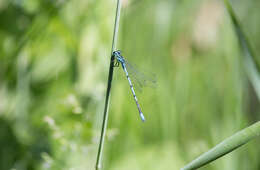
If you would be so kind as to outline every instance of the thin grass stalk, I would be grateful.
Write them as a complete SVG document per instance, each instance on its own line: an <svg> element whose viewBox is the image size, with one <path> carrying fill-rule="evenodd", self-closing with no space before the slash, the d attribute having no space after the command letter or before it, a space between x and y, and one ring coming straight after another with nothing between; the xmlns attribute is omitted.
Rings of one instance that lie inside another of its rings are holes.
<svg viewBox="0 0 260 170"><path fill-rule="evenodd" d="M191 170L199 168L211 162L240 147L248 142L253 139L260 136L260 121L258 121L258 122L238 132L225 140L207 152L203 154L196 159L191 162L181 169L182 170Z"/></svg>
<svg viewBox="0 0 260 170"><path fill-rule="evenodd" d="M244 33L240 24L230 3L228 0L224 0L224 3L227 10L231 18L237 36L244 56L244 64L246 72L250 82L251 82L253 87L255 91L259 101L260 101L260 75L259 77L260 68L259 64L257 62L256 57L252 49L248 40L248 39Z"/></svg>
<svg viewBox="0 0 260 170"><path fill-rule="evenodd" d="M106 133L108 119L109 111L109 103L110 95L112 84L113 77L114 63L115 58L114 57L112 54L116 49L116 45L117 41L120 17L121 5L121 0L117 0L116 14L115 19L114 29L113 36L112 44L111 57L109 71L107 87L105 103L103 118L101 134L100 139L97 156L96 166L96 170L97 170L101 169L102 165L101 166L102 160L102 156L104 148L104 141Z"/></svg>

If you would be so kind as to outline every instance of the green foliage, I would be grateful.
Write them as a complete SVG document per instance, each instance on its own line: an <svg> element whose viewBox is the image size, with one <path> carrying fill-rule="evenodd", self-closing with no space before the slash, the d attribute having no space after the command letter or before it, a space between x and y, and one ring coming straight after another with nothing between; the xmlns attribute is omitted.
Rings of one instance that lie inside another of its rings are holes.
<svg viewBox="0 0 260 170"><path fill-rule="evenodd" d="M146 70L156 73L158 83L155 89L148 88L137 95L147 120L144 124L139 120L138 113L125 77L121 68L115 68L110 107L110 114L104 156L104 169L180 169L186 163L236 132L259 120L259 103L244 71L243 61L237 36L234 31L229 15L220 1L179 1L175 0L149 1L123 0L123 5L117 46L128 60L136 64L140 70ZM41 0L13 1L1 0L0 5L0 138L1 143L0 160L0 169L54 169L94 169L101 126L110 55L116 0L110 0L83 0L61 1ZM205 167L210 170L223 169L246 169L255 170L259 169L259 139ZM255 0L249 1L237 1L232 5L248 37L252 42L252 48L255 52L256 61L259 61L260 25L259 20L259 2Z"/></svg>

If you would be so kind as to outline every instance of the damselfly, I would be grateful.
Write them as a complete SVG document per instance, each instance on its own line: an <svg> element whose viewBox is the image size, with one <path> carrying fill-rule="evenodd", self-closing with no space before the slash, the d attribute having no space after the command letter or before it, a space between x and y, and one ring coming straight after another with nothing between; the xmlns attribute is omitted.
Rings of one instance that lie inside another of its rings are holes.
<svg viewBox="0 0 260 170"><path fill-rule="evenodd" d="M135 84L138 85L141 89L143 86L147 86L149 84L155 84L155 80L154 79L147 76L143 73L140 72L135 69L134 68L133 66L129 64L121 54L122 53L118 50L119 51L114 51L112 55L116 58L116 61L115 66L119 66L120 63L125 73L129 83L130 87L132 93L140 115L141 119L144 123L145 119L145 117L144 116L137 98L134 89L132 82L129 76L129 71L131 70L134 80L138 83Z"/></svg>

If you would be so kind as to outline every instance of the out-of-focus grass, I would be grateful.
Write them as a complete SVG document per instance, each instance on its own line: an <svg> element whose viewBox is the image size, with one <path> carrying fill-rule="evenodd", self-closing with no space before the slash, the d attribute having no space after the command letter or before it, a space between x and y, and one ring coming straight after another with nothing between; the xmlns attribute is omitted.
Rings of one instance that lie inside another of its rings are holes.
<svg viewBox="0 0 260 170"><path fill-rule="evenodd" d="M179 169L187 162L210 148L231 134L259 119L259 107L249 89L246 77L243 69L239 46L228 15L220 1L145 1L135 2L124 0L118 46L128 60L136 64L139 68L157 74L157 87L153 89L148 88L137 94L147 120L145 124L141 122L125 76L120 68L116 68L112 91L108 135L105 145L104 169ZM33 26L28 21L26 26L22 25L30 16L41 17L38 22L46 20L46 15L39 16L40 11L48 10L49 6L42 6L43 1L21 1L21 3L4 1L0 6L0 15L14 7L22 9L8 18L19 26L6 28L0 23L0 116L8 125L3 132L10 132L14 137L1 137L1 151L5 148L7 152L1 152L0 159L4 160L4 155L9 155L11 161L0 169L70 169L94 169L104 101L105 86L109 61L114 15L115 1L75 1L68 2L57 10L56 15L50 19L37 35L24 45L14 58L5 58L16 49L18 40ZM255 141L235 152L211 164L205 169L259 169L259 150L255 147L259 141ZM259 2L255 0L240 1L233 4L256 51L256 57L259 52L256 47L259 43ZM12 138L12 146L16 148L17 155L11 154L8 145ZM17 56L22 56L20 66L18 63ZM18 16L24 16L22 20Z"/></svg>

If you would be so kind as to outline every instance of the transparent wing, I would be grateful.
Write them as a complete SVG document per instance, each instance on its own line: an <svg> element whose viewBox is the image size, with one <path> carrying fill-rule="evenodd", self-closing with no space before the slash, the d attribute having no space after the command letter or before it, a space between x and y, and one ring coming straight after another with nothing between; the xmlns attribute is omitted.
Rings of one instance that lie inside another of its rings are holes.
<svg viewBox="0 0 260 170"><path fill-rule="evenodd" d="M135 65L133 65L126 61L126 68L128 71L130 77L134 85L135 89L136 89L140 92L142 92L142 89L145 87L150 87L155 88L156 86L156 78L155 74L147 72L139 71Z"/></svg>

